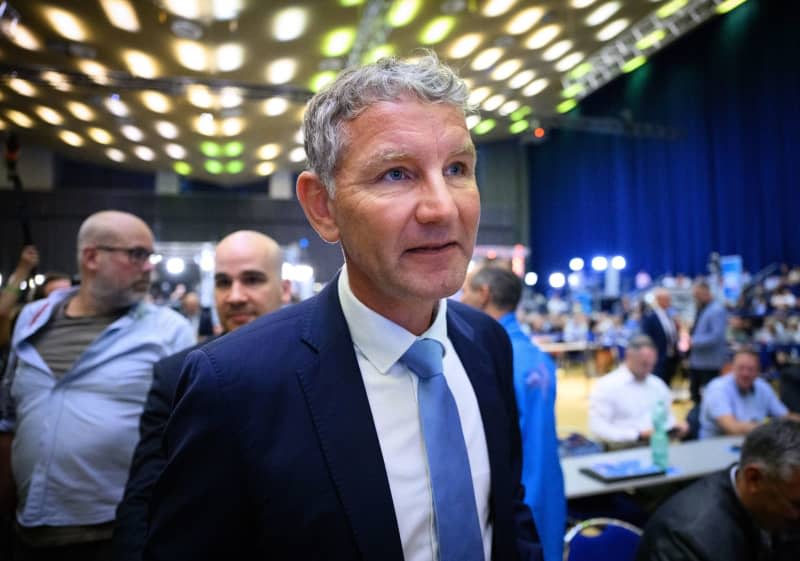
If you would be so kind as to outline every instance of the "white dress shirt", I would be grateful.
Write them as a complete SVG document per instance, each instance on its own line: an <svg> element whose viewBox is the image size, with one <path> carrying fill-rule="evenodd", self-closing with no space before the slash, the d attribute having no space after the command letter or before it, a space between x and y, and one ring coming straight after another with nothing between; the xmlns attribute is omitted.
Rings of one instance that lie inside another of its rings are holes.
<svg viewBox="0 0 800 561"><path fill-rule="evenodd" d="M675 345L677 338L675 324L664 309L654 305L653 309L663 328L667 341L667 356L671 357L674 355Z"/></svg>
<svg viewBox="0 0 800 561"><path fill-rule="evenodd" d="M662 400L667 408L668 414L667 430L671 429L676 423L670 409L672 398L671 391L661 379L649 373L641 382L637 379L624 363L617 369L597 380L590 397L589 414L589 427L592 434L606 442L632 442L637 440L641 431L652 429L652 415L657 401Z"/></svg>
<svg viewBox="0 0 800 561"><path fill-rule="evenodd" d="M414 334L365 306L352 294L345 266L339 276L338 291L343 313L350 331L382 452L398 525L405 561L437 561L438 547L434 526L432 495L427 459L420 421L417 398L417 376L398 361L417 338ZM444 375L456 403L466 444L482 535L485 560L491 559L492 527L489 519L490 467L484 430L477 399L465 370L447 334L446 315L446 299L439 303L434 323L420 337L438 340L446 350L443 359Z"/></svg>

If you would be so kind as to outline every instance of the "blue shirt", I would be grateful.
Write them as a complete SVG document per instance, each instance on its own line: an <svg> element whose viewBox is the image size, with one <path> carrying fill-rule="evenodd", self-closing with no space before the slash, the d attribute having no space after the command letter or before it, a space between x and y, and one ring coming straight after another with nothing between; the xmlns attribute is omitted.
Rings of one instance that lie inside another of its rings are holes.
<svg viewBox="0 0 800 561"><path fill-rule="evenodd" d="M551 357L536 347L522 331L512 311L498 320L510 336L513 352L514 382L523 446L522 482L525 488L525 502L531 509L543 548L545 561L561 561L563 553L563 539L566 521L566 503L562 470L560 465L555 418L556 382L554 362Z"/></svg>
<svg viewBox="0 0 800 561"><path fill-rule="evenodd" d="M114 520L116 506L122 496L133 451L139 437L138 427L146 396L152 381L152 367L155 362L193 344L194 337L188 322L174 311L145 303L138 304L110 325L89 345L63 377L57 379L31 343L31 337L44 327L61 301L75 294L76 290L57 291L46 300L29 304L20 312L12 341L12 353L0 396L0 432L13 432L12 465L18 493L17 521L25 527L44 525L60 526L97 524Z"/></svg>
<svg viewBox="0 0 800 561"><path fill-rule="evenodd" d="M760 378L756 378L753 385L752 391L744 393L739 390L733 374L728 374L715 379L707 385L702 397L699 438L706 438L723 435L715 419L723 415L731 415L739 421L752 421L759 422L768 417L784 417L788 412L787 407L782 403L769 384Z"/></svg>

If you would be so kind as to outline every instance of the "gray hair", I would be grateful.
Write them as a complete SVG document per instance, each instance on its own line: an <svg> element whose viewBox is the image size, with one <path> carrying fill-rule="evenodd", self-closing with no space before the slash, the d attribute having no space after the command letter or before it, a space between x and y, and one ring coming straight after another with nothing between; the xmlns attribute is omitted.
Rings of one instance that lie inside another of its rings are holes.
<svg viewBox="0 0 800 561"><path fill-rule="evenodd" d="M522 288L522 282L520 278L510 270L490 265L486 265L471 276L470 283L471 288L478 289L483 286L488 286L491 301L498 309L506 311L512 311L516 309L521 298Z"/></svg>
<svg viewBox="0 0 800 561"><path fill-rule="evenodd" d="M800 422L790 419L776 419L757 427L746 438L741 449L740 468L749 465L757 465L771 478L787 481L800 469Z"/></svg>
<svg viewBox="0 0 800 561"><path fill-rule="evenodd" d="M648 335L642 334L637 334L630 338L627 344L626 349L628 351L636 351L640 350L644 348L650 348L655 349L655 345L652 339Z"/></svg>
<svg viewBox="0 0 800 561"><path fill-rule="evenodd" d="M308 103L303 124L304 145L308 168L319 177L331 197L335 196L334 174L348 139L344 133L343 124L354 119L371 105L383 101L394 101L407 94L426 102L450 104L462 110L466 115L474 112L474 107L468 103L469 89L452 69L440 62L434 51L425 50L423 56L414 62L405 61L395 57L383 58L374 63L344 70L331 85L313 97Z"/></svg>

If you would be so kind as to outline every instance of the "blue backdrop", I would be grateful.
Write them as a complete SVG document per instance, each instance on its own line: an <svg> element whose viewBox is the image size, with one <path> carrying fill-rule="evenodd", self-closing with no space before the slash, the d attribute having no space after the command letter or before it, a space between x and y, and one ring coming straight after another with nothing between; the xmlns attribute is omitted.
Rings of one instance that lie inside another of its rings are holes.
<svg viewBox="0 0 800 561"><path fill-rule="evenodd" d="M681 130L676 140L635 138L553 129L545 143L529 147L532 269L542 274L565 270L572 255L588 259L597 254L626 256L629 274L644 268L654 276L667 272L704 273L709 253L742 254L745 269L755 271L772 262L800 263L800 235L797 220L800 210L800 154L797 137L800 117L800 41L787 2L751 0L729 14L716 18L655 56L645 66L617 80L583 101L573 113L584 116L616 116L629 109L635 121L654 122Z"/></svg>

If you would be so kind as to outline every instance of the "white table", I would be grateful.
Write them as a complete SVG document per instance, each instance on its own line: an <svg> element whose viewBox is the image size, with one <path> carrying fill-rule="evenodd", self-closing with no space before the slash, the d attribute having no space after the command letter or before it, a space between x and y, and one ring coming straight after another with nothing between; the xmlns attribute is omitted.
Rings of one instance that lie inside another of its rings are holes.
<svg viewBox="0 0 800 561"><path fill-rule="evenodd" d="M606 483L579 472L580 468L600 463L612 463L628 460L638 460L643 464L652 464L649 446L590 455L562 458L561 463L564 475L566 498L570 499L608 493L641 487L654 486L666 483L697 478L725 468L738 460L740 452L731 448L741 446L743 436L730 436L680 443L671 443L669 450L669 462L672 469L667 474L612 483Z"/></svg>

